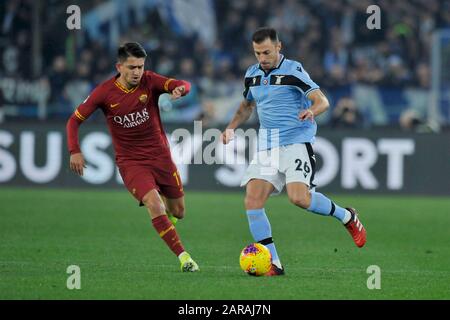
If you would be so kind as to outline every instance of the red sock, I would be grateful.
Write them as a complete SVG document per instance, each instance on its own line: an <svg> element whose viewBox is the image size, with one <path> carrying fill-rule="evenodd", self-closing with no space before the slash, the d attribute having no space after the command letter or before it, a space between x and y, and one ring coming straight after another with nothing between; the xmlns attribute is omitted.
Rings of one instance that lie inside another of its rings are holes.
<svg viewBox="0 0 450 320"><path fill-rule="evenodd" d="M172 252L178 256L184 251L185 251L183 246L179 238L175 228L171 222L166 215L162 215L152 219L152 223L154 227L160 236L166 243Z"/></svg>

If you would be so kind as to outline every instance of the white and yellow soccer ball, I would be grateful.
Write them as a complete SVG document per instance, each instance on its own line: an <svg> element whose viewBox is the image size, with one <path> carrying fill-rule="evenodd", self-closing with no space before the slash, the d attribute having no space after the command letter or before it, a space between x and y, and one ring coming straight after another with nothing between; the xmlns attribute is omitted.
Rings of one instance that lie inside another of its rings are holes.
<svg viewBox="0 0 450 320"><path fill-rule="evenodd" d="M269 271L271 267L272 261L270 250L265 246L259 243L253 243L248 245L241 251L240 258L240 266L243 271L250 275L257 276L263 275Z"/></svg>

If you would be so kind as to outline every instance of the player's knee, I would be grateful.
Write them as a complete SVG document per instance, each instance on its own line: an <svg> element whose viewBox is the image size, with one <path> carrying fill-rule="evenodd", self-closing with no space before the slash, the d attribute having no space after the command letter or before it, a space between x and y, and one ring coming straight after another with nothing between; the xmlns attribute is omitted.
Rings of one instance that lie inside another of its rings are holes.
<svg viewBox="0 0 450 320"><path fill-rule="evenodd" d="M289 195L289 198L290 202L297 206L305 209L309 208L310 204L310 198L306 196L296 195Z"/></svg>
<svg viewBox="0 0 450 320"><path fill-rule="evenodd" d="M255 209L259 209L264 207L264 202L261 198L253 196L254 195L246 195L245 200L245 206L247 210Z"/></svg>
<svg viewBox="0 0 450 320"><path fill-rule="evenodd" d="M151 199L151 197L144 196L144 197L142 200L143 203L146 207L152 214L156 216L161 215L165 213L165 208L164 204L157 200Z"/></svg>

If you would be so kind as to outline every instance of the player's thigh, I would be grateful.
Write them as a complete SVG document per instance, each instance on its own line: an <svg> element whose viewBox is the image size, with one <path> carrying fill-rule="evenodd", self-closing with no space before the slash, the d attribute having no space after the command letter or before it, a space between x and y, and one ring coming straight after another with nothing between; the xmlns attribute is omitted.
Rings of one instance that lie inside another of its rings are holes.
<svg viewBox="0 0 450 320"><path fill-rule="evenodd" d="M171 159L170 160L154 164L152 169L154 174L156 183L159 189L161 194L168 199L179 199L184 197L184 193L183 188L181 177L178 171L176 166ZM179 204L182 200L176 200L173 202Z"/></svg>
<svg viewBox="0 0 450 320"><path fill-rule="evenodd" d="M160 191L156 183L154 175L151 169L147 166L122 166L118 168L125 186L129 191L142 205L144 196L150 191L153 190Z"/></svg>
<svg viewBox="0 0 450 320"><path fill-rule="evenodd" d="M162 196L164 202L166 206L166 210L174 216L178 218L178 219L182 219L184 217L185 213L185 200L184 196L183 196L179 198L167 198L166 196Z"/></svg>
<svg viewBox="0 0 450 320"><path fill-rule="evenodd" d="M274 187L271 192L275 195L280 193L284 187L285 179L284 174L279 171L279 166L278 159L272 160L271 155L268 151L261 151L256 154L254 158L248 167L241 181L241 186L247 186L250 181L255 180L260 180L266 183L270 183Z"/></svg>
<svg viewBox="0 0 450 320"><path fill-rule="evenodd" d="M246 189L245 206L247 210L255 209L259 209L263 207L268 198L275 189L273 184L268 181L261 179L252 179L246 184Z"/></svg>
<svg viewBox="0 0 450 320"><path fill-rule="evenodd" d="M288 197L290 201L294 204L298 206L306 209L310 207L310 193L308 185L305 184L301 182L292 182L287 184L286 183L286 188Z"/></svg>

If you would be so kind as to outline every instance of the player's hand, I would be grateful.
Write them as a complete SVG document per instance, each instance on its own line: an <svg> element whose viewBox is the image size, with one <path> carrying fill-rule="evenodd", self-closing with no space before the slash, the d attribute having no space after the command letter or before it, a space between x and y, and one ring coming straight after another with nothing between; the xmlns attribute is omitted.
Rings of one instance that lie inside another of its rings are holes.
<svg viewBox="0 0 450 320"><path fill-rule="evenodd" d="M70 156L70 169L76 173L81 176L83 176L83 169L86 168L85 162L82 153L75 153Z"/></svg>
<svg viewBox="0 0 450 320"><path fill-rule="evenodd" d="M302 121L304 121L310 119L312 123L314 120L314 114L312 110L310 109L305 109L307 110L303 110L299 115L299 119Z"/></svg>
<svg viewBox="0 0 450 320"><path fill-rule="evenodd" d="M234 130L232 129L227 129L221 134L220 139L223 143L223 144L227 144L232 140L234 139Z"/></svg>
<svg viewBox="0 0 450 320"><path fill-rule="evenodd" d="M184 93L186 88L185 87L184 85L180 86L179 86L173 89L171 97L172 100L175 100L183 96Z"/></svg>

